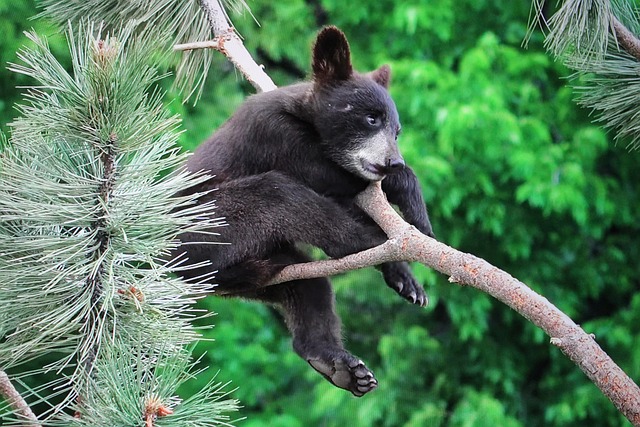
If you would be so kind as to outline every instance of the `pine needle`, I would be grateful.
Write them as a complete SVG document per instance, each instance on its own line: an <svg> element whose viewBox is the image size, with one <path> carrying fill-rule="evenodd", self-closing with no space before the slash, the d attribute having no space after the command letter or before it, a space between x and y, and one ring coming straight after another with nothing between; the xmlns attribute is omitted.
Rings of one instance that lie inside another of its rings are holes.
<svg viewBox="0 0 640 427"><path fill-rule="evenodd" d="M163 0L151 1L128 0L38 0L43 10L42 14L62 26L69 21L76 23L86 20L97 22L104 22L107 29L116 29L122 27L128 21L139 31L153 32L157 39L162 39L159 48L155 51L157 63L176 65L176 85L179 91L185 94L185 100L195 95L195 99L199 98L214 54L209 48L180 53L172 53L172 47L177 44L210 40L213 36L210 24L197 1ZM224 8L236 12L249 11L249 7L244 0L222 0Z"/></svg>
<svg viewBox="0 0 640 427"><path fill-rule="evenodd" d="M628 147L634 149L640 147L640 118L639 111L640 79L638 75L638 58L633 57L631 52L626 52L617 39L614 23L617 21L629 29L630 34L640 35L640 22L635 4L624 0L566 0L559 9L548 22L541 22L541 10L545 0L536 0L532 9L531 25L541 24L547 26L549 30L545 43L552 54L563 61L568 67L576 72L573 76L574 86L579 94L579 103L593 110L598 120L605 126L614 130L616 139L627 141Z"/></svg>
<svg viewBox="0 0 640 427"><path fill-rule="evenodd" d="M157 47L157 37L128 25L111 32L87 22L68 26L67 35L73 66L70 73L53 57L45 39L29 34L35 47L19 52L21 63L10 68L35 80L34 85L26 88L25 103L18 108L22 115L11 124L12 134L0 158L0 367L17 371L27 363L37 361L43 367L22 378L52 373L68 377L26 391L26 395L42 402L60 394L63 402L50 408L50 420L65 418L64 409L74 405L87 414L77 425L138 425L141 418L139 397L154 392L175 407L175 388L190 367L184 348L199 337L191 321L204 315L192 307L195 301L210 292L210 286L183 282L172 273L186 266L164 261L169 250L176 247L177 237L182 232L209 233L221 223L210 204L195 204L196 195L176 196L179 192L205 180L209 177L190 174L179 167L187 157L177 147L179 118L166 114L161 101L163 94L154 86L162 76L148 60L148 52ZM213 419L225 420L214 409L201 402L193 404ZM161 363L175 363L174 372ZM162 377L158 379L159 366L165 366Z"/></svg>

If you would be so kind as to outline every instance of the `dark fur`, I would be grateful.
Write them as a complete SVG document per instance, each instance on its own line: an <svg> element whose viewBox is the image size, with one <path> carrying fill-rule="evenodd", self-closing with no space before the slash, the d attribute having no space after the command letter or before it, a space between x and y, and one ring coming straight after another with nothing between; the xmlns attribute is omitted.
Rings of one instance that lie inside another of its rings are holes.
<svg viewBox="0 0 640 427"><path fill-rule="evenodd" d="M379 227L355 205L354 198L373 180L383 178L382 186L390 202L398 206L406 220L428 235L433 235L417 180L412 170L404 165L395 140L400 127L395 106L387 91L391 71L385 66L363 76L352 71L349 48L344 34L334 27L327 27L319 33L313 52L313 81L289 86L250 97L226 123L196 151L187 164L190 171L204 170L214 176L206 185L193 191L218 188L202 200L216 199L218 213L226 218L229 225L222 229L220 241L228 241L231 245L192 244L181 247L191 262L211 261L212 267L189 271L185 278L194 279L217 268L216 292L269 302L280 307L292 333L294 349L332 383L359 396L376 387L377 381L363 363L344 349L340 336L340 322L334 310L333 294L328 278L301 280L268 287L262 287L285 266L310 260L296 245L302 243L319 247L331 257L342 257L383 243L387 239ZM387 284L413 303L424 305L427 298L405 263L389 263L379 266ZM180 237L183 242L201 242L215 237L185 234ZM368 145L376 153L369 156Z"/></svg>

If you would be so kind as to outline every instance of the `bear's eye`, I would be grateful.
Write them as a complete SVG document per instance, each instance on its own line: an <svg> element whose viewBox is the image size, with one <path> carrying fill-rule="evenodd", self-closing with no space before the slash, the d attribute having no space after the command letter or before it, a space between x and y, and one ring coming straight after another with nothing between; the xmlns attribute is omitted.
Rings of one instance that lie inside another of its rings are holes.
<svg viewBox="0 0 640 427"><path fill-rule="evenodd" d="M373 114L370 114L366 116L366 120L369 125L372 126L379 126L381 122L379 116L377 116Z"/></svg>

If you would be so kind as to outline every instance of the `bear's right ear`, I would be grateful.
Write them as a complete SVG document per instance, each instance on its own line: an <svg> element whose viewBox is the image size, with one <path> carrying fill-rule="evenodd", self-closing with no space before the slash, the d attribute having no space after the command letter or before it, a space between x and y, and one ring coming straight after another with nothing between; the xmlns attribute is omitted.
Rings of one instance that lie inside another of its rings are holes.
<svg viewBox="0 0 640 427"><path fill-rule="evenodd" d="M343 32L334 26L329 26L322 29L317 36L313 49L313 59L312 64L313 76L315 83L321 85L325 84L329 85L347 80L353 75L353 70L350 57L350 51L348 42Z"/></svg>
<svg viewBox="0 0 640 427"><path fill-rule="evenodd" d="M371 72L367 73L367 76L374 80L377 83L386 89L390 88L389 87L389 83L391 78L391 71L389 65L386 64L375 70Z"/></svg>

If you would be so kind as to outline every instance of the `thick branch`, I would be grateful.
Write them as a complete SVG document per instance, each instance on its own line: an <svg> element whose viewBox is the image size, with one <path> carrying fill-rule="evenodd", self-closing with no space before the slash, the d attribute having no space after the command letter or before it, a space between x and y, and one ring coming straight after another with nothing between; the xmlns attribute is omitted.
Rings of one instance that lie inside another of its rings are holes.
<svg viewBox="0 0 640 427"><path fill-rule="evenodd" d="M639 61L640 61L640 41L636 35L631 32L617 17L612 14L611 18L615 36L618 43L623 49L625 51Z"/></svg>
<svg viewBox="0 0 640 427"><path fill-rule="evenodd" d="M270 284L292 280L317 277L344 272L352 269L389 261L418 261L448 276L450 282L473 287L490 295L504 303L545 331L551 338L551 343L559 347L601 390L635 426L640 426L640 389L614 362L601 348L595 340L550 302L507 273L476 257L456 250L423 234L403 221L388 203L378 183L372 185L358 197L358 205L380 225L390 238L388 242L372 249L340 259L299 264L286 267Z"/></svg>
<svg viewBox="0 0 640 427"><path fill-rule="evenodd" d="M0 370L0 394L8 403L13 410L18 419L24 420L26 426L40 427L36 416L23 398L10 381L8 376L4 371Z"/></svg>
<svg viewBox="0 0 640 427"><path fill-rule="evenodd" d="M200 0L200 6L205 13L211 25L215 38L210 44L204 47L212 47L224 54L243 75L255 88L259 92L273 91L276 87L270 77L264 72L263 68L256 63L229 22L227 15L218 0ZM176 45L173 50L183 50L199 48L190 43L185 45Z"/></svg>

